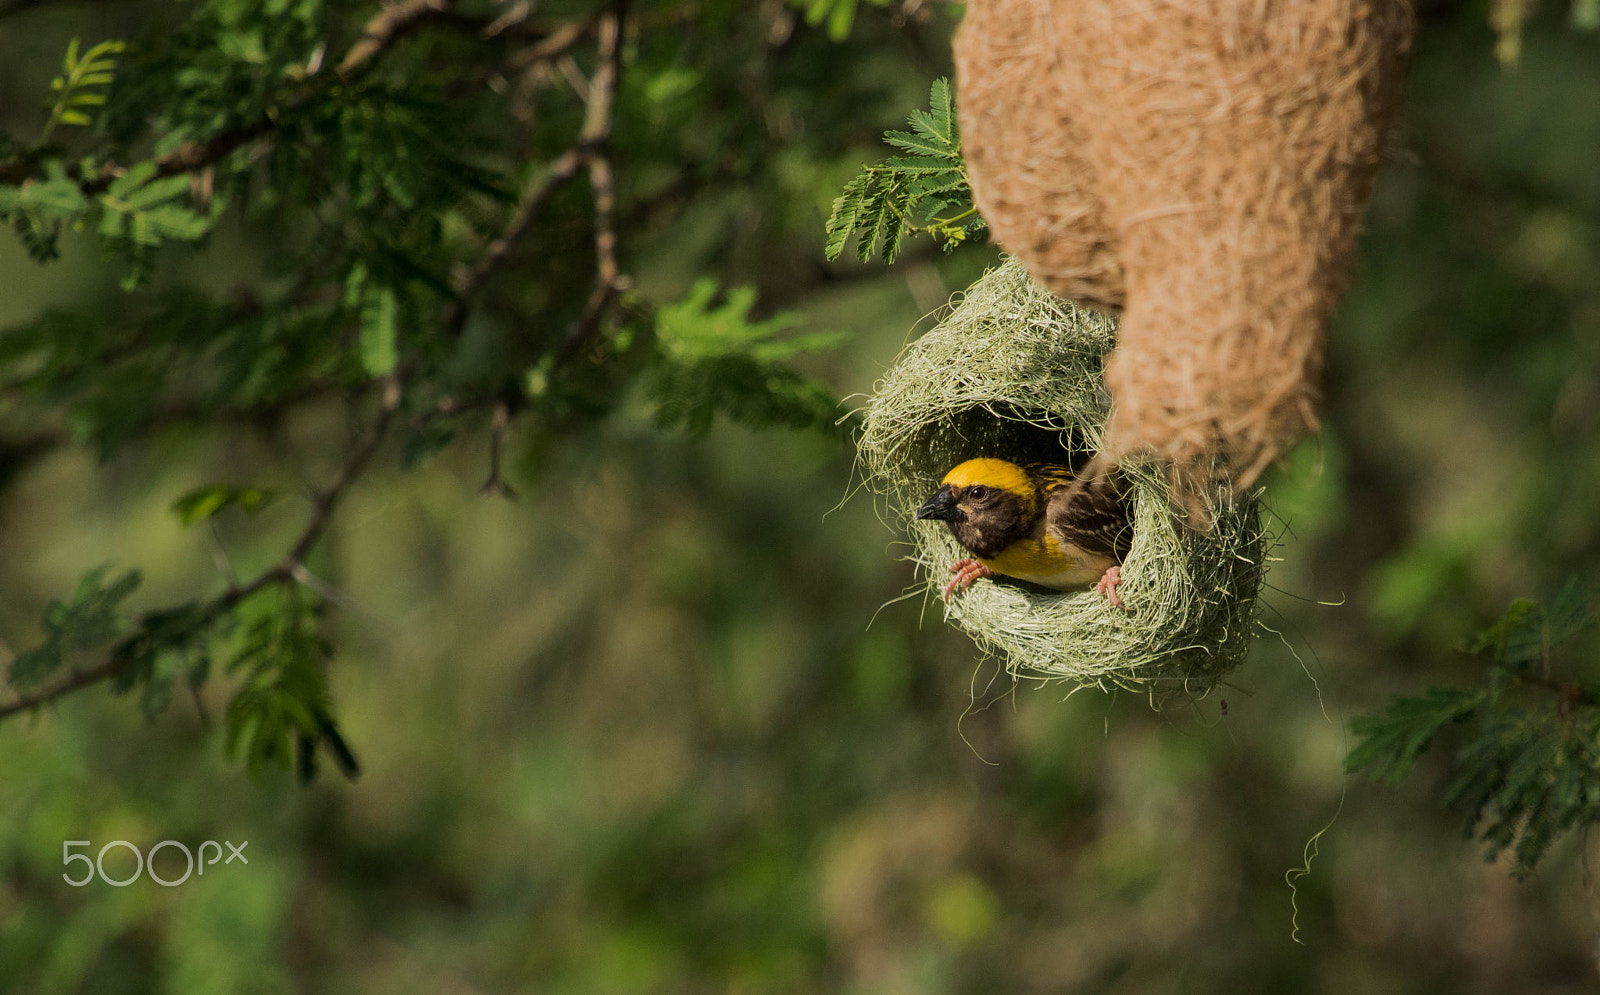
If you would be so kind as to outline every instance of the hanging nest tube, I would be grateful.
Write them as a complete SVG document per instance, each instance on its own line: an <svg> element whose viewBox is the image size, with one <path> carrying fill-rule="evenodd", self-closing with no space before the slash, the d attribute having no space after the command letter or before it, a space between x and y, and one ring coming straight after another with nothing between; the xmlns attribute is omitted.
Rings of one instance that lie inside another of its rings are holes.
<svg viewBox="0 0 1600 995"><path fill-rule="evenodd" d="M1100 450L1109 410L1102 363L1115 344L1116 319L1060 299L1033 282L1018 261L1008 260L973 285L935 328L907 347L869 402L858 450L868 479L887 500L892 517L910 528L919 583L936 598L949 578L949 564L968 555L941 522L914 521L914 512L953 466L974 457L1081 465ZM1242 659L1249 647L1268 543L1256 500L1246 495L1207 508L1210 529L1189 528L1165 464L1125 459L1121 468L1133 509L1134 533L1119 592L1129 610L1118 610L1096 591L1058 592L1007 579L981 581L950 599L944 612L985 650L1002 655L1013 675L1102 687L1202 696Z"/></svg>

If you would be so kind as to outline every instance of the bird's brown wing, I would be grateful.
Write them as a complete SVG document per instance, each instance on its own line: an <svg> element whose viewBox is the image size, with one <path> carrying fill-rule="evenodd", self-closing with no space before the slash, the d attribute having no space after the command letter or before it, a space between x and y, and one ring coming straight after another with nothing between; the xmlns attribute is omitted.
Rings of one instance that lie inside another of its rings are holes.
<svg viewBox="0 0 1600 995"><path fill-rule="evenodd" d="M1088 478L1075 477L1066 467L1047 464L1034 464L1027 467L1038 482L1047 502L1046 526L1068 541L1091 553L1108 556L1120 562L1128 555L1132 541L1132 524L1129 507L1123 496L1121 484L1116 474L1103 474Z"/></svg>

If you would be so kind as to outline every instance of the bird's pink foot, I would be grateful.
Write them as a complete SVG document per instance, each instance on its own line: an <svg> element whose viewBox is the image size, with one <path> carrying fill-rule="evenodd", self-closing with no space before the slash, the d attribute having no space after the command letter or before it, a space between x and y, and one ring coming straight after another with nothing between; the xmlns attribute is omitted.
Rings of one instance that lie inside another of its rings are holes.
<svg viewBox="0 0 1600 995"><path fill-rule="evenodd" d="M993 577L992 571L978 560L967 558L955 562L950 569L956 575L945 588L944 599L948 601L954 593L964 590L979 578Z"/></svg>
<svg viewBox="0 0 1600 995"><path fill-rule="evenodd" d="M1096 590L1105 597L1110 604L1124 611L1128 610L1117 592L1117 587L1122 581L1119 565L1112 565L1105 572L1096 586Z"/></svg>

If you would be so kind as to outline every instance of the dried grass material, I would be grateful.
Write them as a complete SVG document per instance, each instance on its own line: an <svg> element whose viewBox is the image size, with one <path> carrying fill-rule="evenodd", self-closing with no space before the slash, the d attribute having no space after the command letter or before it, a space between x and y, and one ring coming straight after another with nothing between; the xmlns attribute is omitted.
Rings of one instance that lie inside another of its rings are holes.
<svg viewBox="0 0 1600 995"><path fill-rule="evenodd" d="M971 0L956 42L957 95L975 202L1000 243L1056 294L1098 306L1124 309L1118 350L1105 377L1117 405L1105 448L1112 460L1149 449L1190 467L1226 456L1236 488L1246 489L1269 463L1316 425L1325 323L1351 277L1355 228L1368 200L1383 137L1395 108L1414 17L1403 0Z"/></svg>
<svg viewBox="0 0 1600 995"><path fill-rule="evenodd" d="M1115 346L1115 319L1059 299L1033 282L1018 261L1009 260L970 288L939 325L907 348L869 401L859 449L868 477L887 498L892 516L910 527L920 579L935 598L949 577L948 564L966 555L941 522L914 522L914 513L953 465L977 456L1080 463L1103 442L1108 401L1101 380L1102 358ZM1203 694L1242 659L1249 645L1255 598L1262 580L1266 543L1254 500L1236 499L1211 509L1214 527L1204 532L1182 526L1167 472L1152 462L1131 461L1122 467L1132 483L1135 533L1120 592L1130 611L1117 610L1096 592L1057 592L1015 582L981 581L949 602L944 611L986 650L1003 654L1012 673L1088 684Z"/></svg>

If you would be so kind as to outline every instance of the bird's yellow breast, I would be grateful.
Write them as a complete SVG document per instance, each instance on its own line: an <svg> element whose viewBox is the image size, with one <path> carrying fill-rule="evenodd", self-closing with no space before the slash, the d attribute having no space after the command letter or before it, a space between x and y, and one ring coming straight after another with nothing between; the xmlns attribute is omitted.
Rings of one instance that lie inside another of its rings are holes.
<svg viewBox="0 0 1600 995"><path fill-rule="evenodd" d="M978 559L996 573L1055 589L1069 589L1094 584L1112 561L1103 557L1094 557L1072 547L1065 547L1050 538L1017 541L993 557Z"/></svg>

